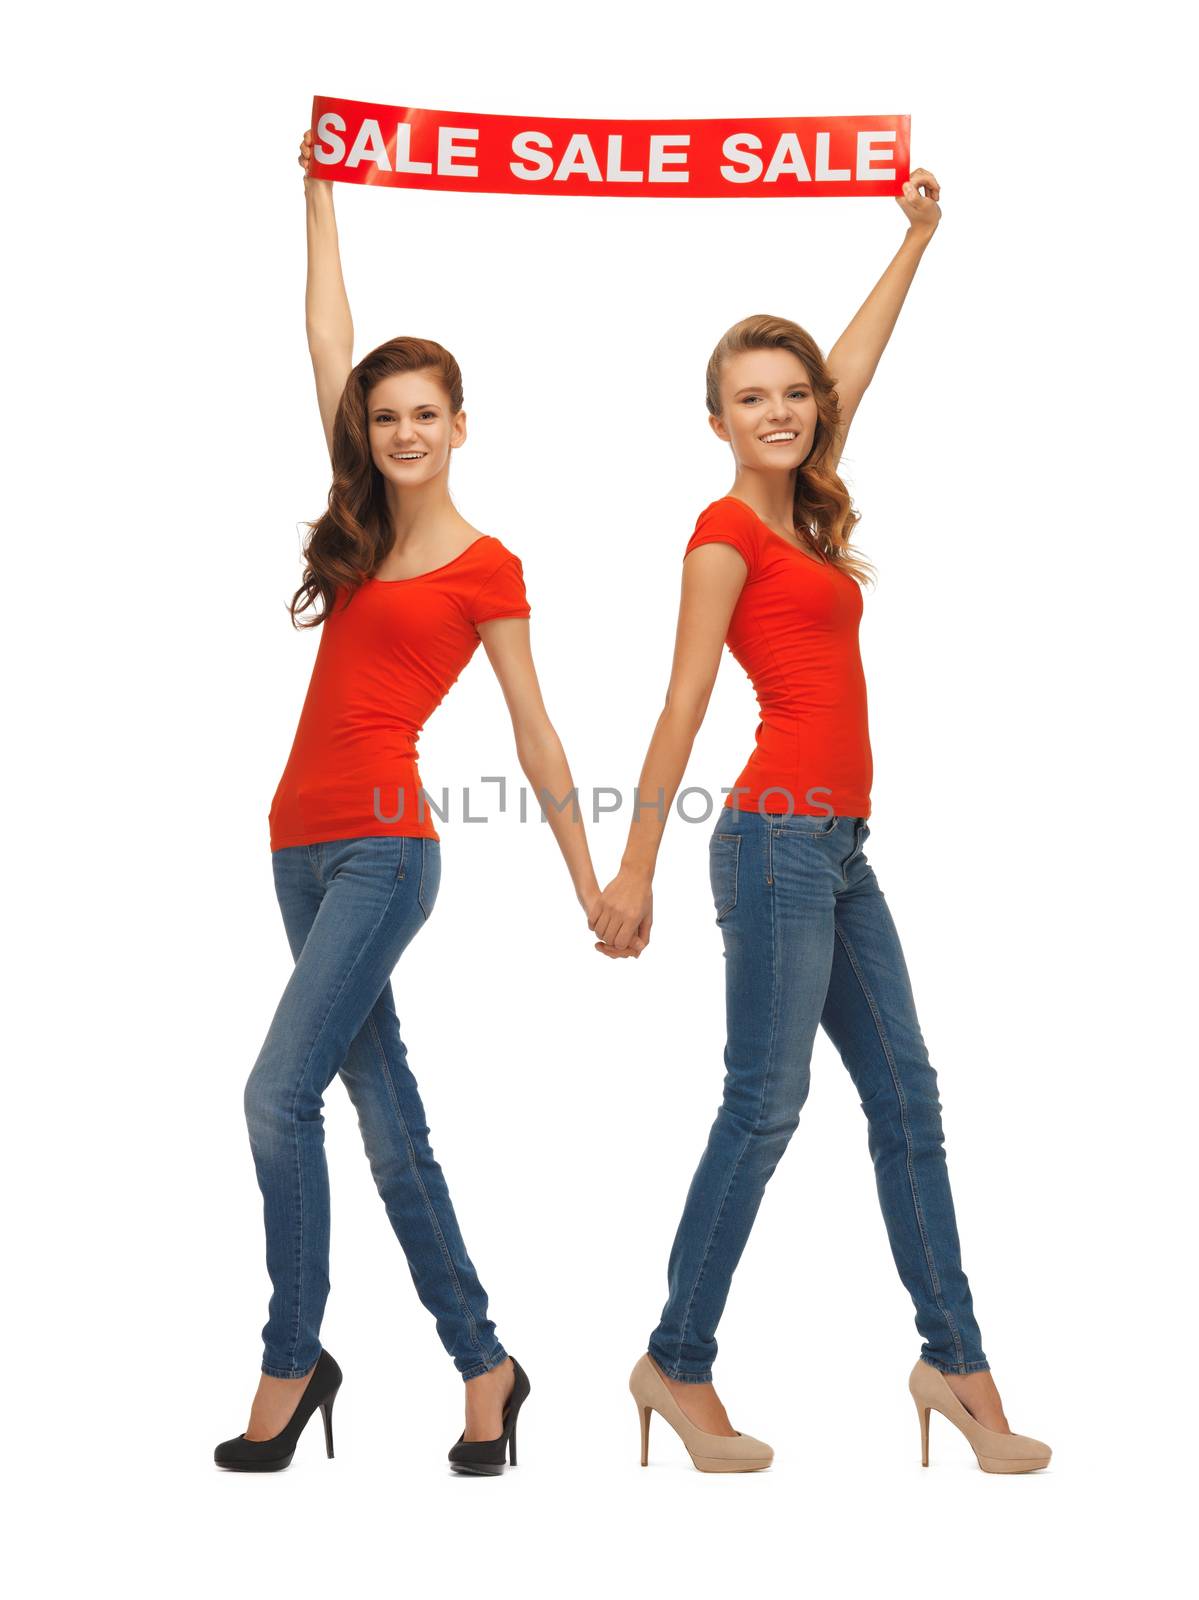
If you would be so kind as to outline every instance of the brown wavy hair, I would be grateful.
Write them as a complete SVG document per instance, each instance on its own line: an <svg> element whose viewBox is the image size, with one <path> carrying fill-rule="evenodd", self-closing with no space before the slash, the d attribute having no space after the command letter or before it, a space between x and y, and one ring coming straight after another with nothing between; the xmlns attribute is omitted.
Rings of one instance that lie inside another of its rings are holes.
<svg viewBox="0 0 1199 1600"><path fill-rule="evenodd" d="M718 342L709 361L706 376L706 404L710 415L721 417L720 378L725 362L732 356L753 349L781 348L792 352L809 373L818 415L812 449L796 473L793 509L794 531L822 556L862 584L874 579L874 568L864 557L849 549L850 536L861 514L853 508L848 490L831 462L840 415L837 392L820 350L806 330L789 319L767 314L754 314L733 325Z"/></svg>
<svg viewBox="0 0 1199 1600"><path fill-rule="evenodd" d="M383 476L372 460L369 443L368 396L378 382L398 373L430 370L446 394L453 417L463 406L463 377L454 356L436 341L403 336L388 340L369 353L350 371L334 419L331 461L333 474L326 511L315 521L306 523L310 531L304 547L305 566L300 586L288 606L294 627L312 627L324 623L340 590L345 591L345 604L380 564L392 546L394 532L388 513ZM297 615L319 602L324 608L305 622L297 622Z"/></svg>

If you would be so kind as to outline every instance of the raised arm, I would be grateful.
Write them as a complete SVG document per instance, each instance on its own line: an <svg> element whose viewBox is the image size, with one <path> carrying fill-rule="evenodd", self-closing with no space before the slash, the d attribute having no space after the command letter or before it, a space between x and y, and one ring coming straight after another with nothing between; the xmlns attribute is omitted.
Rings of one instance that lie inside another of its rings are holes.
<svg viewBox="0 0 1199 1600"><path fill-rule="evenodd" d="M664 707L655 725L638 783L639 816L635 810L618 874L605 889L588 924L600 942L595 948L607 956L638 956L649 941L652 918L652 881L664 828L709 703L732 613L747 577L746 561L731 545L715 542L696 547L684 560L681 598L672 668Z"/></svg>
<svg viewBox="0 0 1199 1600"><path fill-rule="evenodd" d="M353 329L349 303L342 276L331 181L311 177L312 133L310 128L302 138L299 161L304 171L307 239L307 273L305 307L307 339L314 371L320 414L329 450L332 456L333 422L352 365Z"/></svg>
<svg viewBox="0 0 1199 1600"><path fill-rule="evenodd" d="M874 374L895 325L921 257L940 220L939 187L932 173L919 167L912 172L902 195L895 197L910 224L902 244L862 306L827 355L826 364L832 376L840 404L841 423L833 461L834 469L839 461L851 420Z"/></svg>

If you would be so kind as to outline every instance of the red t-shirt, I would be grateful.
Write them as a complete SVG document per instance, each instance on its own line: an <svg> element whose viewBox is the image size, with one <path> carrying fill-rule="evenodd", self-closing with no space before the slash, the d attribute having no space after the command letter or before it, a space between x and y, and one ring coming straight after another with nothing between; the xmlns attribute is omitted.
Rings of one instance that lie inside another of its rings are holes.
<svg viewBox="0 0 1199 1600"><path fill-rule="evenodd" d="M827 814L830 805L837 816L869 817L872 773L865 680L859 652L858 629L863 607L861 587L849 574L804 553L766 525L745 502L729 495L710 504L700 515L684 554L709 542L726 542L739 551L749 571L731 618L726 643L751 680L762 712L752 753L724 806L757 811L763 791L775 787L759 808L770 813Z"/></svg>
<svg viewBox="0 0 1199 1600"><path fill-rule="evenodd" d="M361 836L400 835L439 839L428 802L418 808L420 787L416 746L422 727L466 666L480 642L475 624L501 617L529 617L521 561L496 538L483 534L455 559L429 572L400 580L368 579L346 602L341 590L323 624L315 662L291 751L268 813L271 849Z"/></svg>

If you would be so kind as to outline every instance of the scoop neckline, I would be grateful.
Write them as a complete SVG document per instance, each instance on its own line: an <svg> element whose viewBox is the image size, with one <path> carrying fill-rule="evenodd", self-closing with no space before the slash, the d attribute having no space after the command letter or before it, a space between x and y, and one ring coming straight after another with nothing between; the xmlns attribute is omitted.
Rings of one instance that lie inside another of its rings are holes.
<svg viewBox="0 0 1199 1600"><path fill-rule="evenodd" d="M771 536L814 564L824 567L830 567L834 565L825 558L813 556L797 544L791 542L768 525L756 512L753 507L739 497L730 494L721 498L733 501L745 507L755 519Z"/></svg>
<svg viewBox="0 0 1199 1600"><path fill-rule="evenodd" d="M366 581L385 586L400 585L418 581L443 571L459 562L479 544L491 536L485 534L480 536L455 557L439 566L420 574L416 574L406 578L394 579L381 579L373 575Z"/></svg>

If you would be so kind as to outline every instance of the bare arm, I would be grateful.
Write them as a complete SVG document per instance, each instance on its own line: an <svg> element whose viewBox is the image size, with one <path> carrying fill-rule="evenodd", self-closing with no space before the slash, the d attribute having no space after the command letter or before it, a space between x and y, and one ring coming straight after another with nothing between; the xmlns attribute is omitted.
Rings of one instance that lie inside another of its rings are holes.
<svg viewBox="0 0 1199 1600"><path fill-rule="evenodd" d="M304 172L307 244L307 274L305 304L307 338L315 376L319 409L329 450L332 455L333 423L347 377L352 367L353 329L349 303L343 281L331 182L309 176L312 148L312 132L308 129L302 140L299 160Z"/></svg>
<svg viewBox="0 0 1199 1600"><path fill-rule="evenodd" d="M528 618L508 617L478 623L477 628L510 712L519 762L536 795L563 856L581 906L590 914L598 899L599 887L590 856L581 810L571 792L574 786L565 752L544 705L531 653Z"/></svg>
<svg viewBox="0 0 1199 1600"><path fill-rule="evenodd" d="M633 816L619 872L604 891L588 925L602 942L595 947L606 955L638 955L649 941L652 920L652 879L665 825L706 712L717 674L729 622L747 576L746 562L731 545L717 542L699 546L685 558L674 655L665 704L655 726L640 775Z"/></svg>
<svg viewBox="0 0 1199 1600"><path fill-rule="evenodd" d="M833 462L835 468L842 454L849 425L864 393L872 379L890 337L924 251L940 220L939 187L933 175L921 167L912 172L904 194L895 198L909 220L909 228L898 251L840 338L829 351L825 362L834 380L840 405L841 421Z"/></svg>

